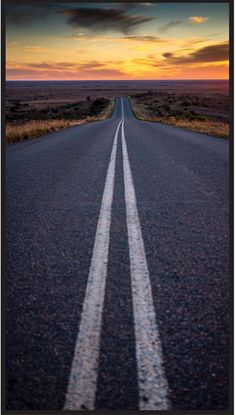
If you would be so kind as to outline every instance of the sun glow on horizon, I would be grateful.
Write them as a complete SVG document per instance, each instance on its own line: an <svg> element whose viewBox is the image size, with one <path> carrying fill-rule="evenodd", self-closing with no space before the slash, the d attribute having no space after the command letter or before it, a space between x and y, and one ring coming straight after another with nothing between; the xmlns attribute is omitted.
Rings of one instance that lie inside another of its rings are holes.
<svg viewBox="0 0 236 415"><path fill-rule="evenodd" d="M58 1L58 7L51 7L47 11L45 0L39 0L35 6L30 9L27 0L9 0L7 16L7 80L132 80L203 79L229 79L228 4L194 4L188 3L175 5L160 3L133 4L79 4L72 1L66 2Z"/></svg>

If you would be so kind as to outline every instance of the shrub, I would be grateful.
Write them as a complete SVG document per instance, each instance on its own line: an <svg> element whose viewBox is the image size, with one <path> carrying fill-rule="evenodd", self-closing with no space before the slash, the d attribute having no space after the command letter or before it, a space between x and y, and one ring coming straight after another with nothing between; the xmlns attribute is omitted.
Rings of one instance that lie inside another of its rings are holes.
<svg viewBox="0 0 236 415"><path fill-rule="evenodd" d="M90 107L90 114L93 115L97 115L101 113L107 106L109 104L109 100L104 98L98 98L93 101Z"/></svg>
<svg viewBox="0 0 236 415"><path fill-rule="evenodd" d="M169 112L171 108L168 104L164 104L163 107L163 109L167 112Z"/></svg>
<svg viewBox="0 0 236 415"><path fill-rule="evenodd" d="M183 106L187 107L191 105L191 102L189 101L182 101L180 105Z"/></svg>

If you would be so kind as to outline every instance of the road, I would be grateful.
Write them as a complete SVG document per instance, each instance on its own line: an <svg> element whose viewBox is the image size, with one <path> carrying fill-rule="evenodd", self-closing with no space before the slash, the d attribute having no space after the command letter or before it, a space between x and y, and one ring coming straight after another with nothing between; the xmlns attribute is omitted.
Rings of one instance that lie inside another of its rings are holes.
<svg viewBox="0 0 236 415"><path fill-rule="evenodd" d="M7 409L12 410L106 409L177 410L228 410L229 406L229 181L228 173L229 149L228 141L169 126L135 120L128 100L118 98L111 119L70 128L38 139L8 146L6 153L6 337Z"/></svg>

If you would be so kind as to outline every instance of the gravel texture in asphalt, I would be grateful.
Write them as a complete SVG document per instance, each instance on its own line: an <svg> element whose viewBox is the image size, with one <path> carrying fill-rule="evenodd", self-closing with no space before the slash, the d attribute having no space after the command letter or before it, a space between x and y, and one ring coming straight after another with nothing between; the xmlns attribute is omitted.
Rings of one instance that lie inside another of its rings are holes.
<svg viewBox="0 0 236 415"><path fill-rule="evenodd" d="M112 117L108 120L71 128L34 140L7 146L6 157L6 336L7 410L59 410L63 408L80 321L104 186L115 132L122 115L121 99L117 99ZM163 363L168 384L171 408L177 410L225 410L229 409L229 221L229 141L173 127L135 120L128 101L124 99L124 128L149 272L157 323L163 351ZM107 276L101 333L95 408L100 410L113 409L139 409L139 399L128 241L126 221L121 135L119 131L118 139Z"/></svg>

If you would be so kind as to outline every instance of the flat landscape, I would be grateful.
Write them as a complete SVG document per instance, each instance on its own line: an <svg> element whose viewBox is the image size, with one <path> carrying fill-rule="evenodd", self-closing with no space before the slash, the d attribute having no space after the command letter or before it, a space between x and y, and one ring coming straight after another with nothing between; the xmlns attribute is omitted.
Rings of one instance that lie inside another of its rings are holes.
<svg viewBox="0 0 236 415"><path fill-rule="evenodd" d="M60 128L95 120L107 118L111 115L115 97L129 97L133 109L137 117L141 119L175 125L227 138L229 134L229 94L228 81L39 81L13 81L7 82L6 91L6 104L7 138L9 142L19 141L25 138L31 138L28 129L33 137L39 123L41 127L41 134L47 132L46 128Z"/></svg>

